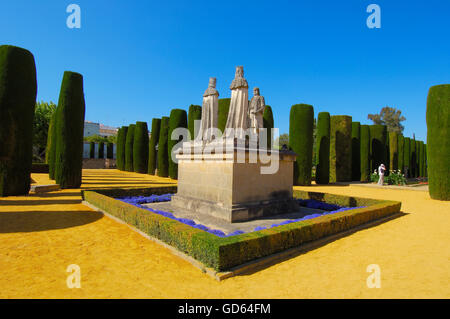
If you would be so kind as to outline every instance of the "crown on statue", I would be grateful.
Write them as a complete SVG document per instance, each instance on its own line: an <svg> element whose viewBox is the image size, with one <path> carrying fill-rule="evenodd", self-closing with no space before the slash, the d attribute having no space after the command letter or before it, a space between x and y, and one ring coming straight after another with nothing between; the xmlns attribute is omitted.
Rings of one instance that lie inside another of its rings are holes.
<svg viewBox="0 0 450 319"><path fill-rule="evenodd" d="M216 86L216 78L214 77L210 77L209 82L209 87L211 87L215 88Z"/></svg>

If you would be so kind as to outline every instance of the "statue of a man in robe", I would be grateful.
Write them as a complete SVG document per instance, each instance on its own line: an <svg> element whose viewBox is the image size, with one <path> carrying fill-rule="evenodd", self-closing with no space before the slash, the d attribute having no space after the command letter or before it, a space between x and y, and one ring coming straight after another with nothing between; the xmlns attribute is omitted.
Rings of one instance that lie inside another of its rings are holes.
<svg viewBox="0 0 450 319"><path fill-rule="evenodd" d="M263 96L260 96L260 93L259 88L255 87L253 91L254 96L252 98L250 102L249 108L250 128L251 126L253 134L258 134L259 130L263 128L263 116L265 108L265 100Z"/></svg>
<svg viewBox="0 0 450 319"><path fill-rule="evenodd" d="M229 111L227 121L225 128L225 137L237 137L241 138L245 137L245 132L247 128L248 108L248 84L244 77L243 65L236 67L235 78L232 82L230 87L231 91L231 99Z"/></svg>
<svg viewBox="0 0 450 319"><path fill-rule="evenodd" d="M210 142L214 139L217 127L218 119L218 98L219 94L216 88L216 78L212 77L209 80L209 85L203 96L202 111L201 122L198 134L195 140Z"/></svg>

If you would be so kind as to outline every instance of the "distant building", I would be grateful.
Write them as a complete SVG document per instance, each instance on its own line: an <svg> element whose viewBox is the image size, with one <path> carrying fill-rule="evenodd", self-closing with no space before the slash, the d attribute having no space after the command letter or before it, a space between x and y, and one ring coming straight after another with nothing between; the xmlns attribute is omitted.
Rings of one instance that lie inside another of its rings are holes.
<svg viewBox="0 0 450 319"><path fill-rule="evenodd" d="M90 137L88 136L98 135L103 137L107 137L117 135L117 133L118 129L114 127L106 126L102 124L98 123L94 123L89 121L85 121L84 126L84 137Z"/></svg>

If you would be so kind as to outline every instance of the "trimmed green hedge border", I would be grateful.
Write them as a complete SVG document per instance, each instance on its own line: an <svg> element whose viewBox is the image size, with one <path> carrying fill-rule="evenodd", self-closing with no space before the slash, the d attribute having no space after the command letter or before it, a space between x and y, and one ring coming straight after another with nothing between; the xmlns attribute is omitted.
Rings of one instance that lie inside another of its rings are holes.
<svg viewBox="0 0 450 319"><path fill-rule="evenodd" d="M282 251L312 241L347 230L374 220L386 217L399 212L402 202L386 201L314 192L294 190L294 196L300 198L321 200L334 204L349 206L369 206L364 208L356 209L280 226L273 228L239 235L226 238L222 238L171 219L114 199L116 197L176 193L176 186L169 186L165 187L114 189L82 190L83 200L120 219L149 235L155 237L187 254L217 271L224 271L252 260Z"/></svg>

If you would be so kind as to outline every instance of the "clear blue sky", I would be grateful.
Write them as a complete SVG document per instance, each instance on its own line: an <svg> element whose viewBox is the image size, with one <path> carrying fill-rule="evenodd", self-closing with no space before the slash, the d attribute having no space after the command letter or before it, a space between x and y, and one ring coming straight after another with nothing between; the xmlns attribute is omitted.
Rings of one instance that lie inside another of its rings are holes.
<svg viewBox="0 0 450 319"><path fill-rule="evenodd" d="M267 103L273 107L276 127L282 132L288 132L290 106L299 103L313 104L315 112L328 111L333 115L347 114L363 124L372 124L367 118L367 113L378 113L382 107L387 105L401 109L406 118L404 135L411 136L415 133L417 139L426 140L426 97L430 86L450 82L450 0L409 1L352 0L340 1L181 1L45 0L39 1L19 0L9 1L1 0L0 21L0 43L20 46L29 49L35 56L38 75L38 99L57 102L63 71L70 70L84 74L87 109L85 119L115 126L125 125L139 120L151 123L152 117L167 116L172 108L187 108L191 104L200 104L210 76L217 77L220 97L230 97L229 86L234 76L235 66L244 65L245 75L251 88L258 85ZM376 2L381 8L381 29L370 29L366 26L367 6ZM81 29L68 29L66 7L73 2L81 7Z"/></svg>

